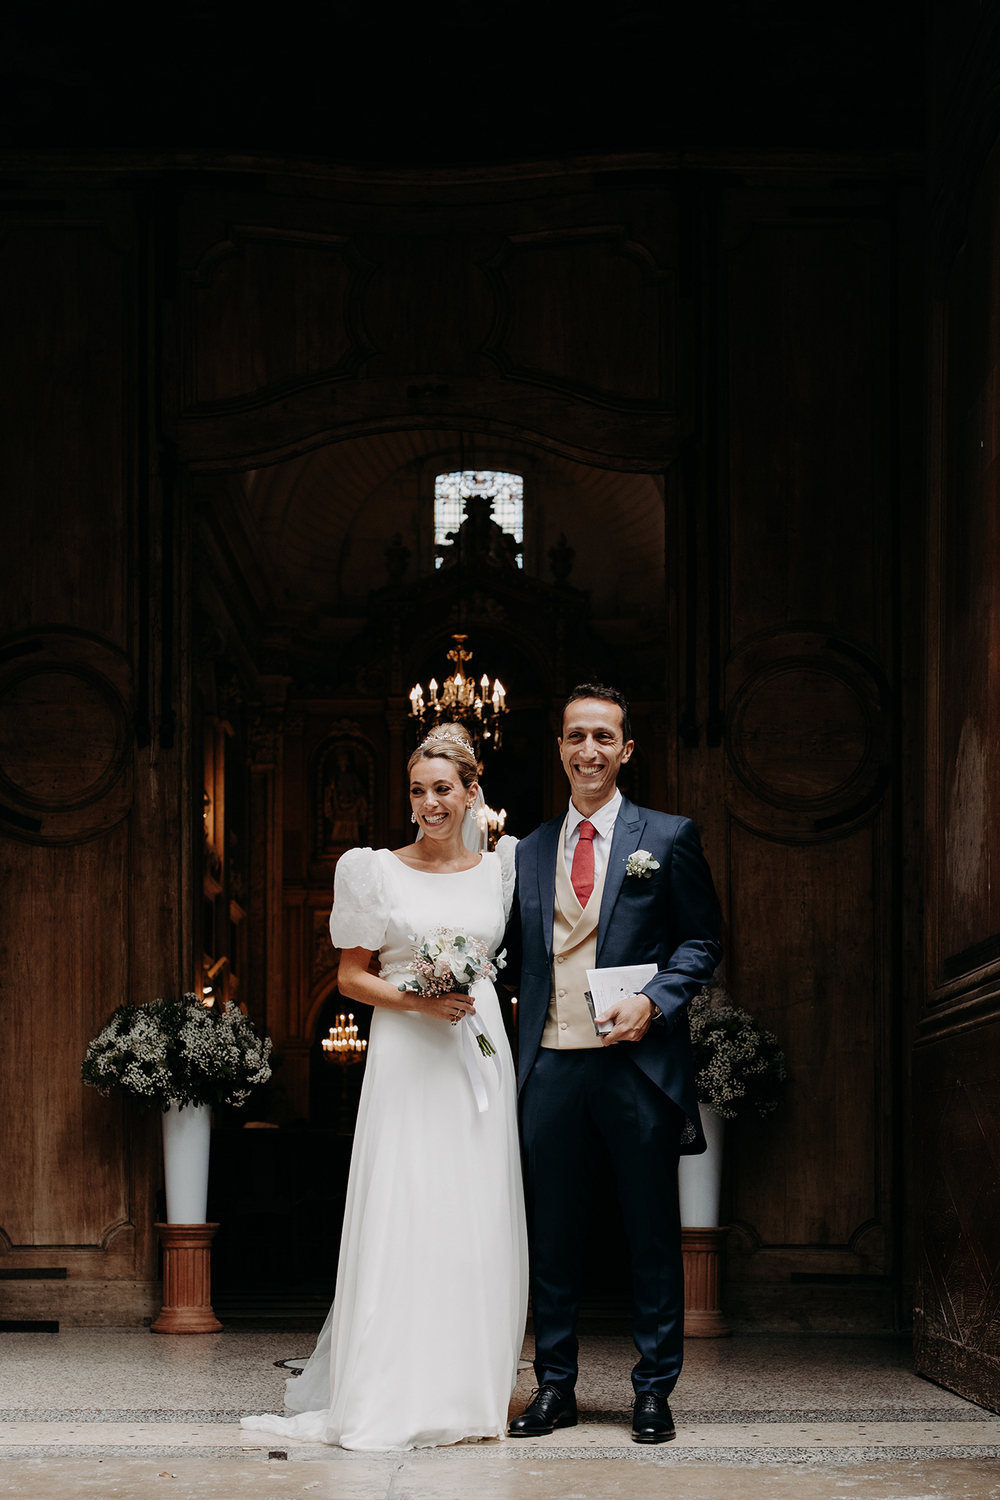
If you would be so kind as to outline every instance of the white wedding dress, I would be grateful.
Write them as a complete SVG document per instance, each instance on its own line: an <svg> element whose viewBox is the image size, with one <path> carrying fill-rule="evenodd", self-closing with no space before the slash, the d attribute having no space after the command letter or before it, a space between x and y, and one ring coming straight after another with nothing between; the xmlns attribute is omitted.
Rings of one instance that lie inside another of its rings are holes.
<svg viewBox="0 0 1000 1500"><path fill-rule="evenodd" d="M476 1012L498 1051L496 1061L463 1044L464 1027L414 1012L375 1008L354 1142L334 1304L303 1374L286 1382L286 1409L298 1415L242 1418L242 1427L357 1450L403 1450L503 1435L524 1332L527 1295L527 1252L512 1060L493 983L479 980L472 989ZM348 851L337 864L331 931L335 947L379 950L383 977L401 983L414 950L410 935L426 936L437 927L459 928L485 940L495 955L505 927L513 892L515 839L505 838L470 871L436 875L413 870L386 849ZM477 1068L486 1092L481 1112L468 1068Z"/></svg>

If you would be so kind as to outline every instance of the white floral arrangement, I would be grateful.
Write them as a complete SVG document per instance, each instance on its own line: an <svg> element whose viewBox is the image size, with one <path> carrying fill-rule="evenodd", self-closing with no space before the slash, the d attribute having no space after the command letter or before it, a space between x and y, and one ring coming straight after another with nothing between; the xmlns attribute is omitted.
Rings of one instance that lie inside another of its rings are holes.
<svg viewBox="0 0 1000 1500"><path fill-rule="evenodd" d="M759 1116L766 1116L777 1108L787 1075L783 1053L776 1037L758 1024L748 1012L731 1005L724 989L713 985L697 995L689 1007L689 1021L695 1068L698 1099L727 1120L735 1119L742 1110L753 1109Z"/></svg>
<svg viewBox="0 0 1000 1500"><path fill-rule="evenodd" d="M640 849L631 854L628 858L626 864L626 876L650 879L653 872L660 868L660 863L654 859L650 851Z"/></svg>
<svg viewBox="0 0 1000 1500"><path fill-rule="evenodd" d="M408 934L409 941L414 944L414 959L406 966L413 976L412 981L396 986L402 992L410 991L427 996L457 993L467 994L476 980L481 978L494 979L499 969L506 966L505 951L499 953L493 962L488 955L488 945L481 939L458 930L443 928L434 929L428 937L421 939L415 934ZM488 1058L497 1051L476 1017L470 1015L463 1018L474 1034L481 1053Z"/></svg>
<svg viewBox="0 0 1000 1500"><path fill-rule="evenodd" d="M223 1009L188 992L181 1000L161 999L144 1006L120 1005L97 1037L90 1043L81 1069L83 1081L105 1095L117 1088L143 1102L159 1104L164 1109L173 1104L243 1105L253 1086L270 1078L271 1039L258 1037L251 1021L233 1004Z"/></svg>

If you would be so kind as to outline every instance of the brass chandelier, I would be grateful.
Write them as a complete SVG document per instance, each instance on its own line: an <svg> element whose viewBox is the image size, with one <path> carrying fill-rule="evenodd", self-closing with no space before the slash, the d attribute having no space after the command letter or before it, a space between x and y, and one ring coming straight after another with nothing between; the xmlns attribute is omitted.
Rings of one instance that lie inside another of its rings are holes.
<svg viewBox="0 0 1000 1500"><path fill-rule="evenodd" d="M454 663L454 671L445 680L440 689L434 677L429 681L426 698L422 684L418 682L410 691L410 717L415 720L421 733L428 733L445 722L459 722L470 733L478 756L481 743L499 749L502 741L501 726L502 717L508 712L505 689L499 679L495 679L491 688L488 675L484 673L478 684L465 670L474 653L466 649L467 635L455 633L452 638L455 644L447 654L448 660Z"/></svg>

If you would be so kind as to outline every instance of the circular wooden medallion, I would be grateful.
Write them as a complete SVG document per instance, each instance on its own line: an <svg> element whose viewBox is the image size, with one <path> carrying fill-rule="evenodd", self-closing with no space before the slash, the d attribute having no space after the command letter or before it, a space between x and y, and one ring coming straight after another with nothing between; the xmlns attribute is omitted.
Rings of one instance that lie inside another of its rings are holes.
<svg viewBox="0 0 1000 1500"><path fill-rule="evenodd" d="M111 643L85 633L57 627L45 627L0 641L0 836L34 844L67 845L88 841L116 827L128 813L132 798L133 738L127 704L130 688L129 665L124 653Z"/></svg>
<svg viewBox="0 0 1000 1500"><path fill-rule="evenodd" d="M130 749L124 707L114 687L99 674L79 665L48 663L24 667L0 686L0 788L24 807L70 811L99 800L121 774Z"/></svg>
<svg viewBox="0 0 1000 1500"><path fill-rule="evenodd" d="M745 683L733 706L729 735L729 755L740 778L758 796L776 806L819 810L851 798L868 775L876 735L871 706L849 674L826 662L805 662L800 659L775 662L755 674Z"/></svg>

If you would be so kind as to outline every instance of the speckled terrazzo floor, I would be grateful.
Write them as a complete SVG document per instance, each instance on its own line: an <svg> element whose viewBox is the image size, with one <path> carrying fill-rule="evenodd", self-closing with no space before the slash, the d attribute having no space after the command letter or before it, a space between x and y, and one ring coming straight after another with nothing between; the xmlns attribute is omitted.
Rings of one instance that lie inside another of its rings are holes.
<svg viewBox="0 0 1000 1500"><path fill-rule="evenodd" d="M672 1401L678 1432L675 1443L647 1449L630 1443L629 1372L635 1356L627 1337L581 1338L580 1425L532 1442L500 1441L407 1455L358 1455L319 1445L296 1445L238 1428L239 1415L280 1409L285 1373L273 1362L308 1353L314 1336L278 1327L228 1328L216 1335L170 1339L139 1329L67 1329L58 1334L0 1334L0 1496L82 1496L142 1500L167 1488L186 1497L310 1495L345 1500L537 1496L544 1500L602 1500L603 1496L663 1494L664 1467L671 1469L670 1494L684 1500L736 1497L850 1496L852 1500L1000 1499L1000 1418L914 1376L906 1340L763 1336L688 1342L684 1374ZM532 1387L529 1367L522 1372L512 1407L519 1410Z"/></svg>

